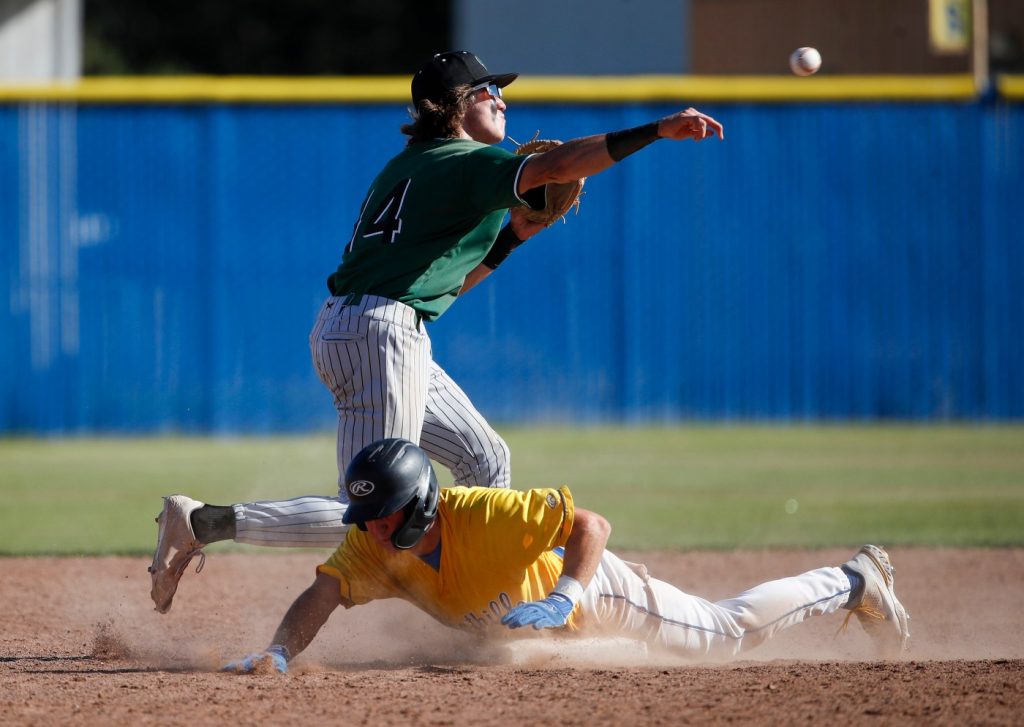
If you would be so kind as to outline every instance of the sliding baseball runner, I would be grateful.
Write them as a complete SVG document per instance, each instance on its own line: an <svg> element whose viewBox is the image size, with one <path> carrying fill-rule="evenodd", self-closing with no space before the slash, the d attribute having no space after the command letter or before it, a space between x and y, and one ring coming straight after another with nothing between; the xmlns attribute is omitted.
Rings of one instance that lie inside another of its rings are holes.
<svg viewBox="0 0 1024 727"><path fill-rule="evenodd" d="M289 660L304 650L337 607L349 608L385 598L403 598L446 625L496 639L511 637L510 629L553 629L561 633L626 637L683 658L712 659L737 656L806 619L847 610L874 640L880 656L897 656L909 640L909 616L894 591L894 570L887 553L879 546L865 545L848 561L757 585L731 598L712 603L650 576L644 566L625 562L605 549L611 525L599 514L577 507L568 487L520 491L454 487L441 492L427 455L410 441L391 439L370 444L352 460L346 481L351 500L344 521L358 526L317 571L313 584L289 608L267 649L226 665L225 670L249 673L265 664L286 673Z"/></svg>

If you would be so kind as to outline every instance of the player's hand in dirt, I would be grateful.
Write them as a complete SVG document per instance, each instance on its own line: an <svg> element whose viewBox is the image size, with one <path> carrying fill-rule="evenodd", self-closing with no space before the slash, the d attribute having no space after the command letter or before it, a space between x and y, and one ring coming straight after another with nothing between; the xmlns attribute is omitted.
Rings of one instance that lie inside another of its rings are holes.
<svg viewBox="0 0 1024 727"><path fill-rule="evenodd" d="M529 625L538 630L544 628L557 628L565 625L574 606L570 599L559 593L552 593L543 600L519 604L511 609L502 619L501 623L513 629Z"/></svg>
<svg viewBox="0 0 1024 727"><path fill-rule="evenodd" d="M265 651L251 654L243 658L229 663L220 670L239 674L260 673L270 673L274 671L283 674L288 673L288 660L287 651L284 646L272 645Z"/></svg>

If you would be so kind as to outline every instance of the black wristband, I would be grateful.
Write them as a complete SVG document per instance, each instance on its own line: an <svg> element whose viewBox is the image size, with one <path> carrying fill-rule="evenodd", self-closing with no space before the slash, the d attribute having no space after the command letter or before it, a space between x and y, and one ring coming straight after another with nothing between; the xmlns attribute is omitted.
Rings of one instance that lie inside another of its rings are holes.
<svg viewBox="0 0 1024 727"><path fill-rule="evenodd" d="M516 235L512 229L511 224L507 224L499 233L489 252L482 262L485 265L493 270L497 268L511 253L517 247L523 243Z"/></svg>
<svg viewBox="0 0 1024 727"><path fill-rule="evenodd" d="M617 162L647 146L658 139L658 122L655 121L641 126L606 134L606 144L608 152L612 159Z"/></svg>

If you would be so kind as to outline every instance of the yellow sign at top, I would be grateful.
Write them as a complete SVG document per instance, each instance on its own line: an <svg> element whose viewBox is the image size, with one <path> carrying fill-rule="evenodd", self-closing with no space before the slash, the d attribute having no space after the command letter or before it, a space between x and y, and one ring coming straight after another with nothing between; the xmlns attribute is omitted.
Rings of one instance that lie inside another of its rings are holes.
<svg viewBox="0 0 1024 727"><path fill-rule="evenodd" d="M944 54L959 54L967 52L971 45L972 25L971 19L972 13L971 0L929 0L929 30L930 44L934 52Z"/></svg>

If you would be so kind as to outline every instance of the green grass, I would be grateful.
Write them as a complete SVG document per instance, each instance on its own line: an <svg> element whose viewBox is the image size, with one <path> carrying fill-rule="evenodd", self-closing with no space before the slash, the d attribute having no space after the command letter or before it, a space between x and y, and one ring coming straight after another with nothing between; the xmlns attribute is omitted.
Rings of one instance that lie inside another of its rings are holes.
<svg viewBox="0 0 1024 727"><path fill-rule="evenodd" d="M867 541L904 545L1024 545L1024 426L935 427L879 426L774 427L770 426L691 426L678 428L502 428L512 449L516 488L568 484L579 506L603 513L613 524L613 548L712 548L851 545ZM149 553L153 542L160 495L180 491L215 504L336 492L333 435L311 437L0 440L0 554L79 553ZM448 473L438 470L443 482L451 482Z"/></svg>

